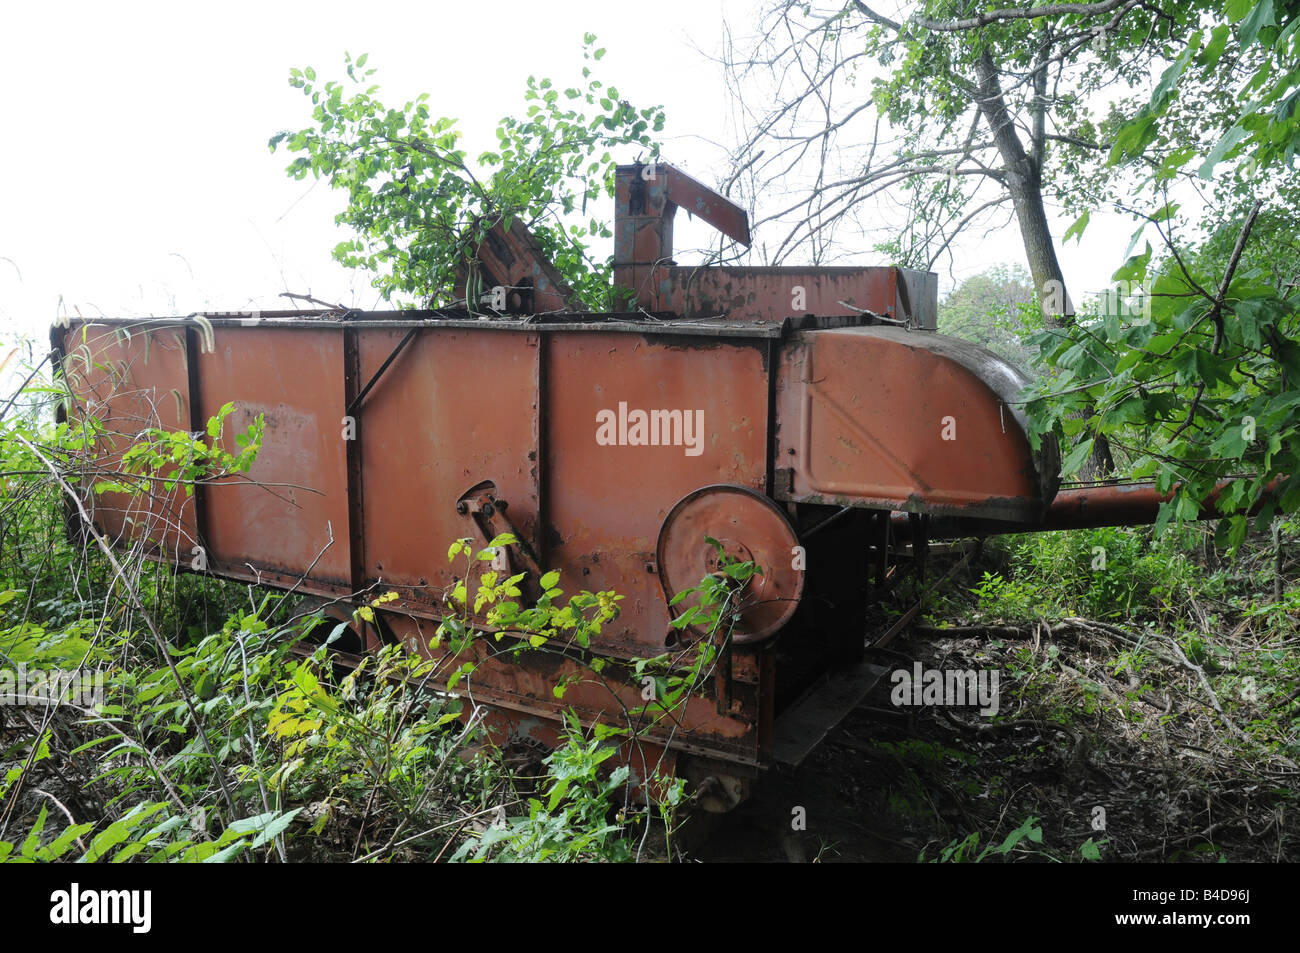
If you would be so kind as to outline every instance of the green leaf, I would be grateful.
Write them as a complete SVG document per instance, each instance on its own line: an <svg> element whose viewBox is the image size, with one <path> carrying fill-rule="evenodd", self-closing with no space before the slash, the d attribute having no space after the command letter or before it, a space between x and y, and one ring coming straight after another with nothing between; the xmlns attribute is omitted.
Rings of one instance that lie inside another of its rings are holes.
<svg viewBox="0 0 1300 953"><path fill-rule="evenodd" d="M1168 221L1176 214L1180 207L1179 203L1167 203L1155 212L1151 214L1151 218L1158 222Z"/></svg>
<svg viewBox="0 0 1300 953"><path fill-rule="evenodd" d="M1152 245L1146 241L1144 253L1129 257L1123 266L1116 270L1111 277L1113 281L1129 281L1144 282L1146 278L1148 265L1152 256Z"/></svg>
<svg viewBox="0 0 1300 953"><path fill-rule="evenodd" d="M1226 24L1221 24L1214 28L1211 34L1211 40L1202 53L1200 59L1201 65L1211 68L1216 66L1224 51L1231 32L1230 26Z"/></svg>
<svg viewBox="0 0 1300 953"><path fill-rule="evenodd" d="M1071 237L1075 237L1080 243L1084 232L1089 222L1090 216L1090 210L1085 210L1081 216L1066 230L1062 239L1062 244L1068 242Z"/></svg>
<svg viewBox="0 0 1300 953"><path fill-rule="evenodd" d="M215 864L225 863L233 859L249 847L247 840L240 840L214 853L207 853L206 856L200 855L200 862L206 864L210 863Z"/></svg>
<svg viewBox="0 0 1300 953"><path fill-rule="evenodd" d="M38 813L38 817L31 831L21 847L21 855L28 858L34 857L40 841L40 835L44 829L48 814L48 808L43 802Z"/></svg>
<svg viewBox="0 0 1300 953"><path fill-rule="evenodd" d="M1225 11L1229 23L1237 23L1252 10L1258 0L1226 0Z"/></svg>
<svg viewBox="0 0 1300 953"><path fill-rule="evenodd" d="M1094 442L1093 438L1088 438L1075 446L1062 462L1060 467L1062 474L1075 474L1090 457Z"/></svg>
<svg viewBox="0 0 1300 953"><path fill-rule="evenodd" d="M1239 125L1234 125L1226 132L1212 149L1199 170L1199 174L1202 179L1207 179L1211 177L1214 169L1237 144L1247 137L1247 131Z"/></svg>
<svg viewBox="0 0 1300 953"><path fill-rule="evenodd" d="M232 823L229 829L241 833L258 832L250 846L255 849L274 839L286 829L303 809L300 807L282 814L271 812L262 814Z"/></svg>
<svg viewBox="0 0 1300 953"><path fill-rule="evenodd" d="M91 823L73 824L66 828L46 849L50 859L58 859L68 850L77 838L93 829L95 825Z"/></svg>
<svg viewBox="0 0 1300 953"><path fill-rule="evenodd" d="M1156 113L1162 112L1174 96L1178 82L1191 58L1199 47L1201 34L1195 33L1192 38L1178 58L1163 73L1152 95L1149 108Z"/></svg>
<svg viewBox="0 0 1300 953"><path fill-rule="evenodd" d="M1274 0L1258 0L1242 22L1240 28L1240 40L1243 47L1247 47L1254 44L1260 31L1266 27L1277 25L1274 12Z"/></svg>
<svg viewBox="0 0 1300 953"><path fill-rule="evenodd" d="M84 855L80 858L80 862L92 863L98 860L115 847L127 840L131 831L131 825L124 820L114 823L94 838Z"/></svg>

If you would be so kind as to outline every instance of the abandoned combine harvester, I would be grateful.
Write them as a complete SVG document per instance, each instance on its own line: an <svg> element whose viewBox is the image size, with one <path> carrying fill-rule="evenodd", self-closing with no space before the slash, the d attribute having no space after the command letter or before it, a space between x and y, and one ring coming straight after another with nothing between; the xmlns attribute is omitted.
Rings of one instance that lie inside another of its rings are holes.
<svg viewBox="0 0 1300 953"><path fill-rule="evenodd" d="M199 432L223 403L234 402L225 439L265 414L263 445L246 482L223 482L125 502L109 493L88 498L100 530L119 541L150 533L160 555L187 569L201 546L208 573L339 599L399 593L356 638L358 652L395 639L427 653L453 579L447 543L510 531L520 541L505 554L515 571L561 570L565 590L613 590L625 596L620 616L594 641L590 652L613 663L663 654L671 629L670 597L717 568L706 535L763 569L750 583L722 678L629 756L634 774L646 776L645 758L665 758L719 809L735 804L758 771L775 761L796 762L861 695L867 606L898 553L923 556L930 518L941 517L948 534L1008 532L1079 524L1085 499L1089 518L1120 524L1151 507L1150 493L1097 489L1087 497L1059 494L1056 448L1032 451L1018 402L1022 374L983 348L936 334L937 278L898 268L684 268L671 261L673 212L680 206L747 245L745 212L676 169L661 165L618 167L614 280L636 292L636 310L611 315L571 312L566 287L521 224L493 230L461 285L489 292L467 309L384 312L298 311L170 319L77 321L53 330L54 345L74 397L72 417L93 415L114 435L103 462L111 464L146 425ZM583 671L581 661L548 655L482 658L469 690L515 733L551 743L569 707L588 722L641 704L641 686L577 682L557 701L552 686Z"/></svg>

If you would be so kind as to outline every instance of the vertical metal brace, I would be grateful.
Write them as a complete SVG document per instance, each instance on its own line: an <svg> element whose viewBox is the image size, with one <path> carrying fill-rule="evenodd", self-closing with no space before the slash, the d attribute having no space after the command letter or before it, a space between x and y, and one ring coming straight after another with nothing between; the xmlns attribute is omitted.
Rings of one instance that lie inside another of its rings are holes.
<svg viewBox="0 0 1300 953"><path fill-rule="evenodd" d="M766 367L767 434L765 468L765 494L774 500L777 487L776 478L776 462L779 449L779 435L775 429L777 393L778 366L780 359L780 341L774 338L767 341L764 361Z"/></svg>
<svg viewBox="0 0 1300 953"><path fill-rule="evenodd" d="M539 567L545 568L550 557L547 538L548 501L549 483L547 476L549 466L547 456L549 445L548 421L549 417L545 409L549 406L550 396L551 336L540 329L537 333L536 404L534 415L536 434L536 444L534 448L536 459L532 461L535 475L536 509L536 527L533 542L533 547Z"/></svg>
<svg viewBox="0 0 1300 953"><path fill-rule="evenodd" d="M350 577L350 587L355 594L365 588L366 572L364 545L364 520L362 486L362 436L359 400L361 393L361 365L359 349L359 331L355 324L355 312L348 312L345 318L350 324L343 331L344 371L344 409L353 411L352 439L345 439Z"/></svg>
<svg viewBox="0 0 1300 953"><path fill-rule="evenodd" d="M189 428L192 433L204 434L206 425L203 414L200 396L199 357L201 350L198 330L190 322L185 329L187 382L189 415ZM194 485L193 501L195 521L195 544L201 548L205 558L206 572L210 572L214 569L213 556L208 547L209 531L208 523L209 513L207 489L201 481ZM178 553L178 563L184 554Z"/></svg>

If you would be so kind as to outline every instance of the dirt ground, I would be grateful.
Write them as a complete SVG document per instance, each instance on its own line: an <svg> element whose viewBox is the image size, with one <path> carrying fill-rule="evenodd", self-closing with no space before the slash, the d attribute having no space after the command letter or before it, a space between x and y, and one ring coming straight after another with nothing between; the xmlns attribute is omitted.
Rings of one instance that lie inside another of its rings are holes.
<svg viewBox="0 0 1300 953"><path fill-rule="evenodd" d="M905 667L905 656L937 668L996 668L1004 673L1003 695L1010 709L991 721L973 708L894 707L887 678L826 739L797 770L769 773L756 784L752 797L733 812L705 824L687 855L705 862L913 862L938 858L945 847L962 846L954 859L972 860L988 847L998 848L1018 827L1041 833L1022 837L1004 854L993 851L984 861L1288 861L1297 859L1297 766L1266 739L1246 734L1217 716L1197 675L1174 659L1153 661L1139 679L1112 671L1116 646L1123 648L1124 628L1079 622L1032 628L1011 638L916 636L897 642L890 667Z"/></svg>

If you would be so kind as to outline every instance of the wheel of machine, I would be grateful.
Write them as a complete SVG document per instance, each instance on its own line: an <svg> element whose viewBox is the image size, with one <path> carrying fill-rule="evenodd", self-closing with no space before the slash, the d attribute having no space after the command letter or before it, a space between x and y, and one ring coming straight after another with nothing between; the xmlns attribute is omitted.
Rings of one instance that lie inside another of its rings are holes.
<svg viewBox="0 0 1300 953"><path fill-rule="evenodd" d="M727 556L756 563L762 573L751 578L740 592L738 620L731 639L738 645L757 643L774 636L795 612L803 591L805 570L795 567L797 535L783 511L763 495L742 486L721 484L699 488L681 499L668 514L660 530L657 545L658 570L665 598L670 603L676 594L697 585L703 577L718 571L721 558L716 548L704 540L706 536L718 540ZM676 617L693 603L689 598L669 608ZM691 625L687 627L699 638L707 634Z"/></svg>

